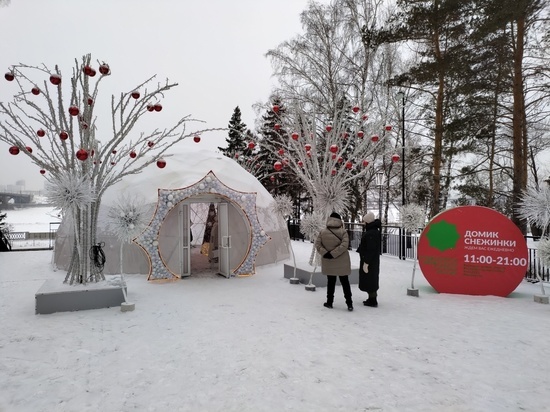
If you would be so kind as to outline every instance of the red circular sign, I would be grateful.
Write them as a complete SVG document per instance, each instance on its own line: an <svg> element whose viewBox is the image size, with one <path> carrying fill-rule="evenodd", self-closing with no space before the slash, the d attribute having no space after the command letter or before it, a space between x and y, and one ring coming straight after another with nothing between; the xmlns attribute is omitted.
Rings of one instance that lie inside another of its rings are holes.
<svg viewBox="0 0 550 412"><path fill-rule="evenodd" d="M434 217L423 231L419 239L418 252L419 265L427 281L440 293L507 296L515 290L524 277L528 266L528 252L526 242L520 230L510 219L493 209L477 206L463 206L447 210Z"/></svg>

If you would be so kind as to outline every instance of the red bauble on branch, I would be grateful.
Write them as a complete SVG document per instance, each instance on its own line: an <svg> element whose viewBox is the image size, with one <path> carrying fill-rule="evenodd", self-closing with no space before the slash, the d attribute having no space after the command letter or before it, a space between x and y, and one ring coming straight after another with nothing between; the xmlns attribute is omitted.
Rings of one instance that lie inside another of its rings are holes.
<svg viewBox="0 0 550 412"><path fill-rule="evenodd" d="M337 170L336 169L332 169L331 174L333 176L335 176L337 174Z"/></svg>
<svg viewBox="0 0 550 412"><path fill-rule="evenodd" d="M132 159L137 157L137 155L135 151L131 151L129 155Z"/></svg>
<svg viewBox="0 0 550 412"><path fill-rule="evenodd" d="M201 140L200 136L197 135L193 137L193 139L195 143L199 143Z"/></svg>
<svg viewBox="0 0 550 412"><path fill-rule="evenodd" d="M283 156L285 152L284 149L283 150L282 148L278 150L278 154L281 156Z"/></svg>
<svg viewBox="0 0 550 412"><path fill-rule="evenodd" d="M330 125L326 125L325 128L325 130L328 132L332 131L332 127L333 129L332 125L328 124Z"/></svg>
<svg viewBox="0 0 550 412"><path fill-rule="evenodd" d="M9 71L11 72L6 72L4 78L8 81L13 81L15 77L13 72Z"/></svg>
<svg viewBox="0 0 550 412"><path fill-rule="evenodd" d="M363 167L367 167L369 165L369 161L367 160L363 160L362 163Z"/></svg>
<svg viewBox="0 0 550 412"><path fill-rule="evenodd" d="M337 153L339 149L337 145L331 145L329 149L331 151L329 152L336 153Z"/></svg>
<svg viewBox="0 0 550 412"><path fill-rule="evenodd" d="M158 159L156 163L158 168L162 168L161 169L165 167L166 165L166 161L163 159Z"/></svg>
<svg viewBox="0 0 550 412"><path fill-rule="evenodd" d="M90 76L91 76L91 74L93 70L89 65L85 65L87 66L84 66L83 71L85 75Z"/></svg>
<svg viewBox="0 0 550 412"><path fill-rule="evenodd" d="M26 146L26 148L27 152L32 153L33 151L33 150L30 146Z"/></svg>
<svg viewBox="0 0 550 412"><path fill-rule="evenodd" d="M99 72L103 75L108 75L112 72L110 72L110 68L108 64L104 63L99 66Z"/></svg>
<svg viewBox="0 0 550 412"><path fill-rule="evenodd" d="M137 90L135 90L131 92L131 97L135 99L138 99L140 96L140 92Z"/></svg>
<svg viewBox="0 0 550 412"><path fill-rule="evenodd" d="M60 75L56 74L51 74L49 79L52 84L57 86L61 84L61 80L62 80Z"/></svg>
<svg viewBox="0 0 550 412"><path fill-rule="evenodd" d="M333 160L337 158L337 154L335 153L334 152L331 156L331 157Z"/></svg>
<svg viewBox="0 0 550 412"><path fill-rule="evenodd" d="M386 131L390 131L392 130L392 126L390 125L386 125L385 128Z"/></svg>
<svg viewBox="0 0 550 412"><path fill-rule="evenodd" d="M297 140L299 139L299 134L297 132L293 132L291 135L292 139L296 141Z"/></svg>
<svg viewBox="0 0 550 412"><path fill-rule="evenodd" d="M38 172L40 172L40 174L44 175L46 172L46 170L42 169Z"/></svg>
<svg viewBox="0 0 550 412"><path fill-rule="evenodd" d="M154 146L154 142L152 141L148 141L147 144L149 148L150 146L150 148Z"/></svg>
<svg viewBox="0 0 550 412"><path fill-rule="evenodd" d="M147 110L147 111L152 112L155 110L154 107L154 105L148 105L146 106Z"/></svg>
<svg viewBox="0 0 550 412"><path fill-rule="evenodd" d="M78 107L76 106L70 106L68 110L69 114L72 116L77 116L80 112Z"/></svg>
<svg viewBox="0 0 550 412"><path fill-rule="evenodd" d="M281 125L277 123L274 125L274 129L278 131L279 129L280 131Z"/></svg>
<svg viewBox="0 0 550 412"><path fill-rule="evenodd" d="M364 132L361 130L360 129L357 133L357 137L359 138L363 138L364 136Z"/></svg>
<svg viewBox="0 0 550 412"><path fill-rule="evenodd" d="M76 152L76 156L78 160L83 161L87 160L89 155L88 151L84 149L80 149Z"/></svg>
<svg viewBox="0 0 550 412"><path fill-rule="evenodd" d="M9 149L9 153L13 155L18 155L20 151L20 149L16 146L11 146Z"/></svg>
<svg viewBox="0 0 550 412"><path fill-rule="evenodd" d="M360 111L360 107L358 106L354 106L352 109L352 110L354 113L358 113Z"/></svg>
<svg viewBox="0 0 550 412"><path fill-rule="evenodd" d="M38 129L36 132L37 136L42 137L44 137L46 133L43 129Z"/></svg>
<svg viewBox="0 0 550 412"><path fill-rule="evenodd" d="M377 142L379 141L379 137L378 135L374 135L371 137L371 141L373 142Z"/></svg>
<svg viewBox="0 0 550 412"><path fill-rule="evenodd" d="M304 147L307 153L308 152L310 151L312 147L311 144L307 143L309 144L305 144Z"/></svg>
<svg viewBox="0 0 550 412"><path fill-rule="evenodd" d="M69 137L67 132L63 131L62 130L59 134L60 139L63 140L67 140L68 136Z"/></svg>
<svg viewBox="0 0 550 412"><path fill-rule="evenodd" d="M362 116L362 120L364 121L368 120L368 116L369 115L365 114Z"/></svg>
<svg viewBox="0 0 550 412"><path fill-rule="evenodd" d="M391 158L392 162L396 163L397 162L400 160L400 156L397 154L393 154Z"/></svg>
<svg viewBox="0 0 550 412"><path fill-rule="evenodd" d="M94 98L88 97L86 101L87 104L89 105L93 105L94 102L93 99Z"/></svg>
<svg viewBox="0 0 550 412"><path fill-rule="evenodd" d="M31 90L31 93L34 95L38 95L40 94L40 90L39 88L35 86L35 88L34 86Z"/></svg>
<svg viewBox="0 0 550 412"><path fill-rule="evenodd" d="M351 161L347 161L345 165L346 169L351 170L353 166L353 163Z"/></svg>
<svg viewBox="0 0 550 412"><path fill-rule="evenodd" d="M162 109L162 105L159 103L155 103L153 107L155 111L160 112Z"/></svg>
<svg viewBox="0 0 550 412"><path fill-rule="evenodd" d="M280 171L282 169L283 165L280 161L276 161L273 166L276 171Z"/></svg>
<svg viewBox="0 0 550 412"><path fill-rule="evenodd" d="M297 163L299 167L303 167L303 163L300 159Z"/></svg>
<svg viewBox="0 0 550 412"><path fill-rule="evenodd" d="M274 113L279 113L280 107L279 105L273 105L272 109Z"/></svg>
<svg viewBox="0 0 550 412"><path fill-rule="evenodd" d="M255 143L253 142L249 142L247 146L249 148L247 149L253 150L255 147Z"/></svg>

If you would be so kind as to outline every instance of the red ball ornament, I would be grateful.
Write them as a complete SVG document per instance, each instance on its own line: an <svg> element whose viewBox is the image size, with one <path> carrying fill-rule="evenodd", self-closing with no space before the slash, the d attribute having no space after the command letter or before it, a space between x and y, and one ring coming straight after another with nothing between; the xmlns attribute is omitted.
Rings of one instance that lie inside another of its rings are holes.
<svg viewBox="0 0 550 412"><path fill-rule="evenodd" d="M306 151L306 155L309 157L311 157L311 151Z"/></svg>
<svg viewBox="0 0 550 412"><path fill-rule="evenodd" d="M365 114L362 116L362 120L364 121L368 120L368 116L369 115Z"/></svg>
<svg viewBox="0 0 550 412"><path fill-rule="evenodd" d="M235 153L235 157L234 155L235 159L237 159L239 158L239 153Z"/></svg>
<svg viewBox="0 0 550 412"><path fill-rule="evenodd" d="M329 149L331 151L329 152L336 153L337 153L339 148L338 147L337 145L331 145Z"/></svg>
<svg viewBox="0 0 550 412"><path fill-rule="evenodd" d="M9 72L5 73L5 76L4 76L7 81L13 81L15 77L13 72Z"/></svg>
<svg viewBox="0 0 550 412"><path fill-rule="evenodd" d="M400 160L400 156L397 154L393 154L391 158L392 162L396 163L397 162Z"/></svg>
<svg viewBox="0 0 550 412"><path fill-rule="evenodd" d="M84 65L83 71L85 75L90 76L91 74L93 69L88 65L86 65L85 67Z"/></svg>
<svg viewBox="0 0 550 412"><path fill-rule="evenodd" d="M249 142L247 146L249 148L247 149L253 150L255 147L255 143L253 142Z"/></svg>
<svg viewBox="0 0 550 412"><path fill-rule="evenodd" d="M40 94L40 90L39 88L35 86L35 88L34 86L31 90L31 93L34 95L38 95Z"/></svg>
<svg viewBox="0 0 550 412"><path fill-rule="evenodd" d="M379 137L378 135L374 135L371 137L371 141L373 142L377 142L379 141Z"/></svg>
<svg viewBox="0 0 550 412"><path fill-rule="evenodd" d="M79 113L79 108L76 106L70 106L68 110L70 115L73 116L77 116L80 112Z"/></svg>
<svg viewBox="0 0 550 412"><path fill-rule="evenodd" d="M283 156L285 152L284 149L279 149L278 152L279 155L282 156Z"/></svg>
<svg viewBox="0 0 550 412"><path fill-rule="evenodd" d="M283 161L283 163L285 166L289 164L289 160L286 158L285 158L281 161Z"/></svg>
<svg viewBox="0 0 550 412"><path fill-rule="evenodd" d="M360 111L360 107L358 106L354 106L352 109L352 110L354 113L358 113Z"/></svg>
<svg viewBox="0 0 550 412"><path fill-rule="evenodd" d="M162 168L161 169L165 167L166 165L166 161L163 159L158 159L156 163L158 168Z"/></svg>
<svg viewBox="0 0 550 412"><path fill-rule="evenodd" d="M390 131L392 130L392 126L390 125L386 125L385 128L386 131Z"/></svg>
<svg viewBox="0 0 550 412"><path fill-rule="evenodd" d="M201 140L200 136L197 135L193 137L193 139L195 143L199 143Z"/></svg>
<svg viewBox="0 0 550 412"><path fill-rule="evenodd" d="M279 113L280 107L279 105L273 105L272 109L274 113Z"/></svg>
<svg viewBox="0 0 550 412"><path fill-rule="evenodd" d="M152 112L154 111L154 106L152 105L147 105L146 107L147 111Z"/></svg>
<svg viewBox="0 0 550 412"><path fill-rule="evenodd" d="M87 102L88 105L93 105L94 102L93 99L94 98L88 97L86 102Z"/></svg>
<svg viewBox="0 0 550 412"><path fill-rule="evenodd" d="M156 103L155 105L154 103L153 109L158 112L160 112L162 109L162 105L160 103Z"/></svg>
<svg viewBox="0 0 550 412"><path fill-rule="evenodd" d="M20 151L20 149L16 146L11 146L9 149L9 153L13 155L18 155Z"/></svg>
<svg viewBox="0 0 550 412"><path fill-rule="evenodd" d="M85 122L82 122L81 125L82 129L86 129L90 126Z"/></svg>
<svg viewBox="0 0 550 412"><path fill-rule="evenodd" d="M116 165L116 162L111 162L112 167L113 166ZM94 161L94 163L95 163L95 162Z"/></svg>
<svg viewBox="0 0 550 412"><path fill-rule="evenodd" d="M273 182L275 181L275 176L270 176L270 181Z"/></svg>
<svg viewBox="0 0 550 412"><path fill-rule="evenodd" d="M334 169L332 169L331 174L333 176L335 176L337 173L338 172Z"/></svg>
<svg viewBox="0 0 550 412"><path fill-rule="evenodd" d="M277 123L274 125L274 129L278 131L279 129L280 131L281 125Z"/></svg>
<svg viewBox="0 0 550 412"><path fill-rule="evenodd" d="M351 170L353 166L353 163L351 161L347 161L345 165L346 169Z"/></svg>
<svg viewBox="0 0 550 412"><path fill-rule="evenodd" d="M95 69L91 68L89 75L90 77L94 77L96 74L97 73Z"/></svg>
<svg viewBox="0 0 550 412"><path fill-rule="evenodd" d="M112 154L116 154L117 152L118 151L113 149L112 152Z"/></svg>
<svg viewBox="0 0 550 412"><path fill-rule="evenodd" d="M131 92L131 97L135 99L138 99L140 96L140 92L137 90L135 90Z"/></svg>
<svg viewBox="0 0 550 412"><path fill-rule="evenodd" d="M44 137L46 133L45 132L43 129L38 129L36 133L38 135L36 136L43 137Z"/></svg>
<svg viewBox="0 0 550 412"><path fill-rule="evenodd" d="M280 171L282 169L283 165L280 161L276 161L273 166L276 171Z"/></svg>
<svg viewBox="0 0 550 412"><path fill-rule="evenodd" d="M311 144L307 143L309 144L305 144L304 147L306 151L306 152L310 151L312 147Z"/></svg>
<svg viewBox="0 0 550 412"><path fill-rule="evenodd" d="M331 157L333 160L337 158L337 154L333 153L331 156Z"/></svg>
<svg viewBox="0 0 550 412"><path fill-rule="evenodd" d="M342 163L343 162L343 158L341 157L339 157L338 160L339 163Z"/></svg>
<svg viewBox="0 0 550 412"><path fill-rule="evenodd" d="M363 160L362 163L363 167L367 167L369 165L369 161L367 160Z"/></svg>
<svg viewBox="0 0 550 412"><path fill-rule="evenodd" d="M148 141L147 144L149 148L150 146L150 148L154 146L154 142L152 141Z"/></svg>
<svg viewBox="0 0 550 412"><path fill-rule="evenodd" d="M99 72L103 75L109 75L110 73L110 68L108 64L104 63L99 66Z"/></svg>
<svg viewBox="0 0 550 412"><path fill-rule="evenodd" d="M57 74L51 74L49 79L52 84L57 86L61 84L61 76Z"/></svg>
<svg viewBox="0 0 550 412"><path fill-rule="evenodd" d="M26 146L26 148L27 152L32 153L33 151L33 150L30 146Z"/></svg>
<svg viewBox="0 0 550 412"><path fill-rule="evenodd" d="M76 154L77 159L81 161L83 161L87 160L89 155L87 150L83 149L79 149Z"/></svg>
<svg viewBox="0 0 550 412"><path fill-rule="evenodd" d="M328 133L329 132L333 129L332 125L328 124L330 125L326 125L325 129Z"/></svg>
<svg viewBox="0 0 550 412"><path fill-rule="evenodd" d="M64 131L61 131L59 134L60 139L63 140L67 140L68 138L68 133Z"/></svg>
<svg viewBox="0 0 550 412"><path fill-rule="evenodd" d="M300 159L297 163L299 167L303 167L303 163Z"/></svg>
<svg viewBox="0 0 550 412"><path fill-rule="evenodd" d="M131 151L129 155L132 159L136 158L137 155L135 151Z"/></svg>
<svg viewBox="0 0 550 412"><path fill-rule="evenodd" d="M299 134L297 132L293 132L291 135L292 139L296 141L297 140L299 139Z"/></svg>
<svg viewBox="0 0 550 412"><path fill-rule="evenodd" d="M363 138L364 136L364 132L361 130L360 129L357 133L357 137L359 138Z"/></svg>
<svg viewBox="0 0 550 412"><path fill-rule="evenodd" d="M44 175L46 172L44 169L42 169L38 172L40 172L40 174Z"/></svg>

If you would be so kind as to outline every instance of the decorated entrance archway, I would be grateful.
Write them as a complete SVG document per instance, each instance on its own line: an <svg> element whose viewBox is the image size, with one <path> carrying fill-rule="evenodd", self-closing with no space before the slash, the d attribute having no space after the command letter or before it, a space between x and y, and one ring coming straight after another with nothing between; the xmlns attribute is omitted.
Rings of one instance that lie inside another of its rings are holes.
<svg viewBox="0 0 550 412"><path fill-rule="evenodd" d="M250 233L249 246L244 258L238 267L234 269L233 273L238 276L244 276L253 274L256 255L264 244L268 241L269 237L262 228L257 216L256 207L257 194L253 192L243 192L234 190L220 181L211 170L206 176L191 186L178 189L158 189L158 197L156 211L147 228L134 240L145 252L149 260L150 266L148 280L172 279L180 277L171 272L163 260L159 248L159 235L161 226L166 216L176 205L188 198L208 194L222 197L230 201L241 209L247 222L250 226Z"/></svg>

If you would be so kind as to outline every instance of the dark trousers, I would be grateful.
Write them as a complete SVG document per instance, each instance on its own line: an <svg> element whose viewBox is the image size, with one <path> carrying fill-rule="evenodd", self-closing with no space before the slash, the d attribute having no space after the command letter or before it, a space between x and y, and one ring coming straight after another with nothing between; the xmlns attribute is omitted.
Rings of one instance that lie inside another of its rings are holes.
<svg viewBox="0 0 550 412"><path fill-rule="evenodd" d="M339 279L342 286L346 303L352 303L352 294L348 276L338 276ZM327 276L327 303L332 304L333 302L337 276Z"/></svg>

